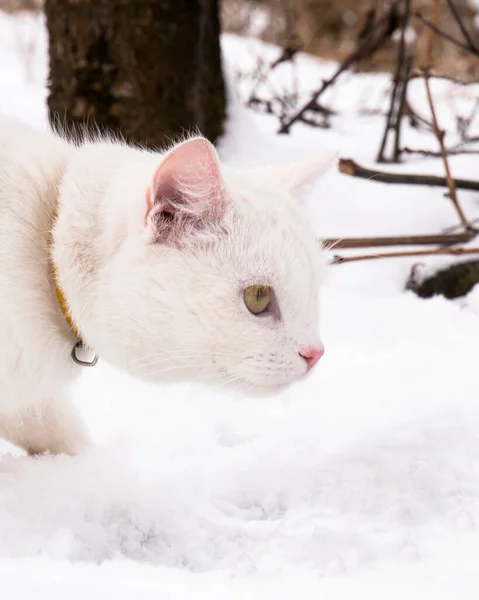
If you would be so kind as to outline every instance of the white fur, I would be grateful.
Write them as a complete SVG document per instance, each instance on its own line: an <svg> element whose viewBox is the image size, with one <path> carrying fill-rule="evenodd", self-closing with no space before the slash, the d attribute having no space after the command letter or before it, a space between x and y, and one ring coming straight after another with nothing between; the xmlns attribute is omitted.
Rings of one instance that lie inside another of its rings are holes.
<svg viewBox="0 0 479 600"><path fill-rule="evenodd" d="M91 141L74 147L50 132L38 132L10 119L0 118L0 423L0 435L34 452L43 451L77 453L88 439L66 396L66 388L80 369L69 357L75 340L64 319L55 294L49 252L55 263L73 318L86 342L105 360L140 377L155 380L203 380L218 384L234 383L258 391L276 389L305 376L305 361L297 353L303 348L319 345L317 300L322 261L320 251L294 194L305 184L312 183L325 166L319 161L277 169L245 171L223 168L213 188L222 193L223 211L211 228L194 232L172 245L152 242L150 219L145 226L146 194L165 155L128 147L113 140ZM274 288L281 311L281 319L253 316L245 307L242 294L246 285L265 284ZM191 184L190 194L202 195L201 176ZM211 147L205 160L218 161Z"/></svg>

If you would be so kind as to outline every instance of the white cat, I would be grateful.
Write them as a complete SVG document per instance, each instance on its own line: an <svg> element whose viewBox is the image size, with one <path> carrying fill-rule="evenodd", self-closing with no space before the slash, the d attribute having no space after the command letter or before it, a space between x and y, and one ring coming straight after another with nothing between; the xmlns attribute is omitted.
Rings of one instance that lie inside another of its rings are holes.
<svg viewBox="0 0 479 600"><path fill-rule="evenodd" d="M330 163L330 158L270 169L238 170L221 166L214 147L202 137L191 138L163 154L132 148L113 140L94 141L75 146L51 133L36 131L16 121L0 117L0 397L0 435L32 453L78 453L88 440L82 425L67 396L66 389L80 369L71 350L80 339L101 358L137 376L151 380L201 380L219 384L238 384L256 391L278 389L302 378L321 356L324 351L318 333L318 293L322 261L320 250L299 205L300 197ZM64 296L64 314L56 292Z"/></svg>

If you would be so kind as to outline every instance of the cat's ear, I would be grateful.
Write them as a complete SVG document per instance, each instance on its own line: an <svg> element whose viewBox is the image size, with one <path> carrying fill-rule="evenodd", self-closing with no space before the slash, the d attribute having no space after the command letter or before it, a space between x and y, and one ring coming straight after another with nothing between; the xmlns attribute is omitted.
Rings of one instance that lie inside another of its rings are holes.
<svg viewBox="0 0 479 600"><path fill-rule="evenodd" d="M145 227L149 228L154 242L167 243L176 241L185 234L193 234L215 221L220 219L224 211L225 201L225 189L221 176L218 156L214 147L206 138L197 137L177 145L167 154L154 173L151 185L147 190L144 220Z"/></svg>
<svg viewBox="0 0 479 600"><path fill-rule="evenodd" d="M280 178L282 183L295 198L304 199L309 193L324 173L334 166L340 156L337 152L325 155L295 163L290 164L281 169L281 173Z"/></svg>

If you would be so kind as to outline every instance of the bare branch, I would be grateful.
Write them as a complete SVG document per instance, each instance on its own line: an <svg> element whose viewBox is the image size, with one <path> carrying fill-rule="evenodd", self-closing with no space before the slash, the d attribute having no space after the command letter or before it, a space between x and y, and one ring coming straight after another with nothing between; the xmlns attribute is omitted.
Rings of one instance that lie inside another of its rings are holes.
<svg viewBox="0 0 479 600"><path fill-rule="evenodd" d="M330 128L330 123L326 120L321 121L311 118L307 117L303 115L299 120L299 121L304 123L312 127L323 128L321 129L326 129Z"/></svg>
<svg viewBox="0 0 479 600"><path fill-rule="evenodd" d="M322 114L328 117L331 116L337 115L337 111L334 110L315 102L310 106L309 110Z"/></svg>
<svg viewBox="0 0 479 600"><path fill-rule="evenodd" d="M467 219L457 199L456 186L454 179L452 178L444 142L444 138L445 132L440 129L430 88L430 84L427 72L424 72L424 80L433 123L436 136L439 145L445 171L450 198L454 206L462 224L467 227L468 223Z"/></svg>
<svg viewBox="0 0 479 600"><path fill-rule="evenodd" d="M425 150L406 147L400 148L400 153L409 154L419 154L426 157L433 157L437 158L442 156L441 151L431 151ZM454 155L475 154L479 154L479 150L470 149L462 147L456 147L452 148L446 148L446 154L449 156Z"/></svg>
<svg viewBox="0 0 479 600"><path fill-rule="evenodd" d="M411 3L411 0L405 0L404 5L404 13L402 17L402 21L400 42L397 55L393 90L391 96L390 107L383 137L377 159L377 162L386 162L384 154L389 133L393 128L394 131L394 143L393 162L398 162L400 155L400 137L402 120L405 113L407 101L407 89L412 67L413 61L412 57L406 55L406 31L409 24Z"/></svg>
<svg viewBox="0 0 479 600"><path fill-rule="evenodd" d="M432 18L431 27L429 33L426 56L426 64L423 69L423 76L435 135L439 146L446 177L447 184L449 191L449 196L461 222L464 227L468 227L468 221L457 199L456 184L451 174L448 158L444 143L445 131L440 128L430 87L429 73L433 64L433 48L436 32L437 34L437 23L439 15L439 10L440 0L434 0L434 4L432 8Z"/></svg>
<svg viewBox="0 0 479 600"><path fill-rule="evenodd" d="M399 258L421 256L429 256L452 255L457 256L479 254L479 247L472 247L468 248L458 247L447 247L433 250L402 251L398 252L390 252L373 254L350 256L344 257L346 256L335 255L330 263L334 265L350 262L354 262L390 258Z"/></svg>
<svg viewBox="0 0 479 600"><path fill-rule="evenodd" d="M408 101L406 101L405 110L405 114L410 118L411 126L418 128L421 124L427 131L433 131L433 125L426 119L421 115L414 110Z"/></svg>
<svg viewBox="0 0 479 600"><path fill-rule="evenodd" d="M470 230L454 234L433 234L400 236L377 237L345 238L328 238L321 240L324 247L331 249L333 248L346 249L362 248L396 246L430 245L451 245L469 242L477 236L476 232Z"/></svg>
<svg viewBox="0 0 479 600"><path fill-rule="evenodd" d="M270 69L273 70L282 63L291 61L296 55L300 50L299 46L288 46L283 49L282 54L270 65Z"/></svg>
<svg viewBox="0 0 479 600"><path fill-rule="evenodd" d="M385 172L366 168L361 166L351 159L340 159L339 164L339 171L343 174L373 181L391 184L420 185L443 187L447 187L447 179L443 177L431 175L423 175ZM456 188L479 191L479 181L463 179L455 179Z"/></svg>
<svg viewBox="0 0 479 600"><path fill-rule="evenodd" d="M462 86L475 85L479 84L479 80L471 79L460 79L443 73L439 73L431 70L429 75L432 80L432 78L437 79L446 80L458 85ZM422 78L423 74L421 70L415 70L410 77L411 81L413 79Z"/></svg>
<svg viewBox="0 0 479 600"><path fill-rule="evenodd" d="M412 57L404 57L400 74L402 82L401 83L399 102L394 130L395 131L393 161L395 162L399 162L400 154L400 139L402 120L404 115L407 95L407 89L413 62ZM409 7L409 0L406 1Z"/></svg>

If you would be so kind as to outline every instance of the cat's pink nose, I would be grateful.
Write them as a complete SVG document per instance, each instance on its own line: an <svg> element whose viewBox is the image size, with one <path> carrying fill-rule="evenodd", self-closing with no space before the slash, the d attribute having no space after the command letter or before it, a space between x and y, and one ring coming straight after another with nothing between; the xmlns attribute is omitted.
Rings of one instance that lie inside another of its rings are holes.
<svg viewBox="0 0 479 600"><path fill-rule="evenodd" d="M307 371L311 370L324 354L325 351L324 348L308 348L303 350L298 354L306 360Z"/></svg>

